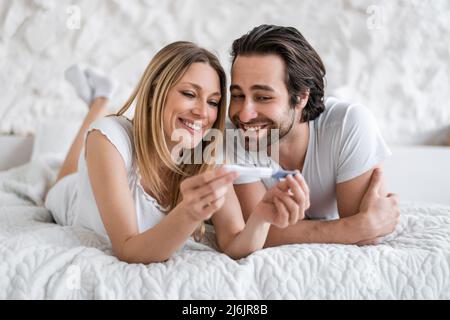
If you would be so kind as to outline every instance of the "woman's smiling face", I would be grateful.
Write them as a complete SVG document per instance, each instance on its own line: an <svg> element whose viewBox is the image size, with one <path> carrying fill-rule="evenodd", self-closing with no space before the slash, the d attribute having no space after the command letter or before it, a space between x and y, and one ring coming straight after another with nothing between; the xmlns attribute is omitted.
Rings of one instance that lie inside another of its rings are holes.
<svg viewBox="0 0 450 320"><path fill-rule="evenodd" d="M218 74L210 65L206 63L198 62L191 65L180 80L169 90L163 114L163 127L167 145L170 151L176 145L181 144L180 146L186 149L191 149L198 145L209 129L213 127L218 115L218 110L221 98L220 81Z"/></svg>

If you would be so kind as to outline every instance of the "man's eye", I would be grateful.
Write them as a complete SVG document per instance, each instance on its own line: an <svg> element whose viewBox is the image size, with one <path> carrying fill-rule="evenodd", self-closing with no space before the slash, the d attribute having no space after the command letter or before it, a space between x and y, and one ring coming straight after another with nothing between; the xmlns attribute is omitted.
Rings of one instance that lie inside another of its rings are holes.
<svg viewBox="0 0 450 320"><path fill-rule="evenodd" d="M244 98L244 95L231 95L231 98L234 99L240 99Z"/></svg>
<svg viewBox="0 0 450 320"><path fill-rule="evenodd" d="M260 97L256 97L257 102L258 101L263 101L261 102L267 101L272 99L271 97L263 96L258 96Z"/></svg>

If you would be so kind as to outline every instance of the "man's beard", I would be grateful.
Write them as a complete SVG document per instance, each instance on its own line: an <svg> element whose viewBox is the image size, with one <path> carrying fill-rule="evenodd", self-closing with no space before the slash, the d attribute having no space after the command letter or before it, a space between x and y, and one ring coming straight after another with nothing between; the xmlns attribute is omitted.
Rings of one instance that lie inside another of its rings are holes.
<svg viewBox="0 0 450 320"><path fill-rule="evenodd" d="M241 123L237 115L233 117L232 121L236 128L239 128L241 138L246 150L259 151L263 148L267 148L269 151L271 146L279 142L288 135L294 126L296 113L295 112L295 108L290 108L283 116L281 121L275 122L269 119L264 119L264 121L257 119L245 124L246 125L269 122L266 128L259 130L266 133L262 136L258 133L252 132L245 132L241 127Z"/></svg>

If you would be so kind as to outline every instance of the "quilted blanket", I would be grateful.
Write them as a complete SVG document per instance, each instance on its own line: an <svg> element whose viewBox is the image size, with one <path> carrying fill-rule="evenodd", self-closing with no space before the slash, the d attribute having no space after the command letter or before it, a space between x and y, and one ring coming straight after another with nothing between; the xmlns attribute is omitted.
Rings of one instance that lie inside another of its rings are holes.
<svg viewBox="0 0 450 320"><path fill-rule="evenodd" d="M54 223L49 212L42 206L44 194L55 175L59 162L48 157L11 170L0 173L0 299L450 299L450 208L433 204L401 203L402 218L396 232L377 246L363 246L311 244L288 245L261 250L243 259L235 261L215 250L213 234L209 233L206 243L197 243L191 240L166 262L146 265L123 263L113 256L109 245L93 232L75 227L63 227Z"/></svg>

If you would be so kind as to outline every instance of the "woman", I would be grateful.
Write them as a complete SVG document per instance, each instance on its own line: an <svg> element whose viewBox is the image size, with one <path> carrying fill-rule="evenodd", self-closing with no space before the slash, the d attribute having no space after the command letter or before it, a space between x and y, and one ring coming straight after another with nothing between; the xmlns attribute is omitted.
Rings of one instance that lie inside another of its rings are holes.
<svg viewBox="0 0 450 320"><path fill-rule="evenodd" d="M77 225L85 227L105 236L110 240L115 255L121 260L131 263L146 263L166 261L192 234L197 239L202 238L204 231L204 221L211 219L215 229L219 249L234 259L241 258L263 247L270 225L284 226L295 221L285 210L279 215L273 203L264 199L246 224L231 183L238 175L205 163L177 165L170 153L180 142L184 150L204 147L209 143L201 141L210 129L224 130L226 111L226 76L216 56L190 42L175 42L160 50L147 67L136 89L124 106L116 115L104 117L105 109L114 87L110 81L91 70L84 71L77 67L68 70L67 77L74 85L79 95L90 104L89 112L70 150L57 178L57 182L48 193L45 206L53 213L55 221L63 225ZM175 131L181 129L185 132L182 141L172 141L171 137ZM135 103L135 112L132 122L122 115ZM279 192L279 198L287 203L288 191L288 186Z"/></svg>

